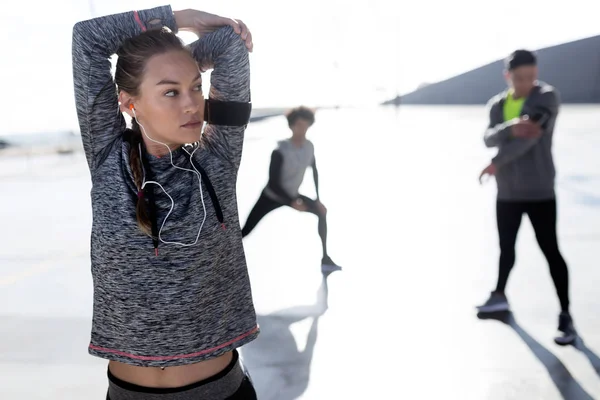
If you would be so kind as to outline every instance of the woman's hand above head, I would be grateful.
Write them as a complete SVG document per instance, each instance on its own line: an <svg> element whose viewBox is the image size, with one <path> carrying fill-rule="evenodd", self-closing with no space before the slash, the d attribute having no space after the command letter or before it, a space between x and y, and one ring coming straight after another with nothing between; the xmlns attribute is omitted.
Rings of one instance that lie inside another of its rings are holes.
<svg viewBox="0 0 600 400"><path fill-rule="evenodd" d="M231 26L234 30L245 42L247 48L251 52L253 49L252 35L245 23L240 20L224 17L197 10L187 9L188 10L174 11L174 15L177 26L179 30L192 32L196 34L200 37L206 34L214 31L224 26Z"/></svg>

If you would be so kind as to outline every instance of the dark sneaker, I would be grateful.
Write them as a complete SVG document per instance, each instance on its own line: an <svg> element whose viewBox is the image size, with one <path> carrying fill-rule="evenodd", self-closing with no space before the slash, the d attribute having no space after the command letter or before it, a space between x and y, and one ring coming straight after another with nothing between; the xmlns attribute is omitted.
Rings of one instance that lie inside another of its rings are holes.
<svg viewBox="0 0 600 400"><path fill-rule="evenodd" d="M559 316L558 335L554 339L555 343L562 346L571 344L576 340L577 334L574 327L572 318L568 312L561 312Z"/></svg>
<svg viewBox="0 0 600 400"><path fill-rule="evenodd" d="M504 294L496 292L492 292L489 298L484 304L477 307L478 311L482 313L488 313L509 311L510 309L509 304L507 298Z"/></svg>

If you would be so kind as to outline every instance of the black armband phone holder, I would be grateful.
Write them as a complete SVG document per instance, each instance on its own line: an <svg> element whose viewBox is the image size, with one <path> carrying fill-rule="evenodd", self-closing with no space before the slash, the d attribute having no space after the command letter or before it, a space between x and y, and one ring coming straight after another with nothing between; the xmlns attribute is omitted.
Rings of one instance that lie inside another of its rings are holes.
<svg viewBox="0 0 600 400"><path fill-rule="evenodd" d="M240 102L220 101L212 99L206 99L205 104L204 118L207 124L240 127L249 124L252 107L252 102Z"/></svg>

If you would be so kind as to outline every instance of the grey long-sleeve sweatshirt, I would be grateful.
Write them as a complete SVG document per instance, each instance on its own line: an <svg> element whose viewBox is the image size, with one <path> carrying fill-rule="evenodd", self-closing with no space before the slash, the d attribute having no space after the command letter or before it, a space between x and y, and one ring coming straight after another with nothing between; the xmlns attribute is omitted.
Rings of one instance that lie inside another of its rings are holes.
<svg viewBox="0 0 600 400"><path fill-rule="evenodd" d="M534 139L528 139L516 138L511 135L511 127L515 121L504 121L503 107L508 91L503 92L495 96L488 102L489 116L489 124L484 136L484 142L487 147L498 147L498 154L491 160L498 168L496 176L498 191L497 198L501 201L533 201L554 199L555 195L555 169L552 152L553 135L560 104L559 95L554 87L542 82L538 82L525 101L520 115L539 118L542 129L542 135Z"/></svg>
<svg viewBox="0 0 600 400"><path fill-rule="evenodd" d="M203 180L206 219L197 244L185 247L161 243L159 256L155 255L151 239L140 231L136 223L136 189L129 164L129 143L122 138L126 125L119 107L109 59L124 40L142 33L142 26L156 25L156 20L176 33L177 29L171 8L166 6L147 10L113 15L77 23L73 31L73 68L76 105L83 143L92 178L91 198L93 215L91 239L91 264L94 288L93 322L89 352L96 356L138 366L172 366L194 363L216 357L253 340L258 334L258 330L239 223L236 195L237 171L240 163L245 127L207 126L200 148L194 153L194 161L204 169L212 184L220 207L215 206ZM248 51L240 37L228 26L210 34L191 45L193 56L201 66L215 65L211 77L210 97L219 101L250 102L250 73ZM169 157L158 158L147 155L154 177L174 199L175 206L162 231L165 242L193 243L204 215L196 174L172 168ZM153 185L158 225L162 225L172 203L157 185ZM181 147L173 152L173 164L192 169L188 154ZM215 211L220 208L223 214L224 230Z"/></svg>

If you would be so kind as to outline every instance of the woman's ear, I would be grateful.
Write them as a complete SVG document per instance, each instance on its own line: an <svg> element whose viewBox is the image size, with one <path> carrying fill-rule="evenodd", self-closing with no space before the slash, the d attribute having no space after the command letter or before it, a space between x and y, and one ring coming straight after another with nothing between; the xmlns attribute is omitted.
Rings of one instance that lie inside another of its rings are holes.
<svg viewBox="0 0 600 400"><path fill-rule="evenodd" d="M125 92L120 92L118 97L120 110L121 112L126 113L132 118L134 117L133 113L131 109L133 105L134 100L132 96Z"/></svg>

